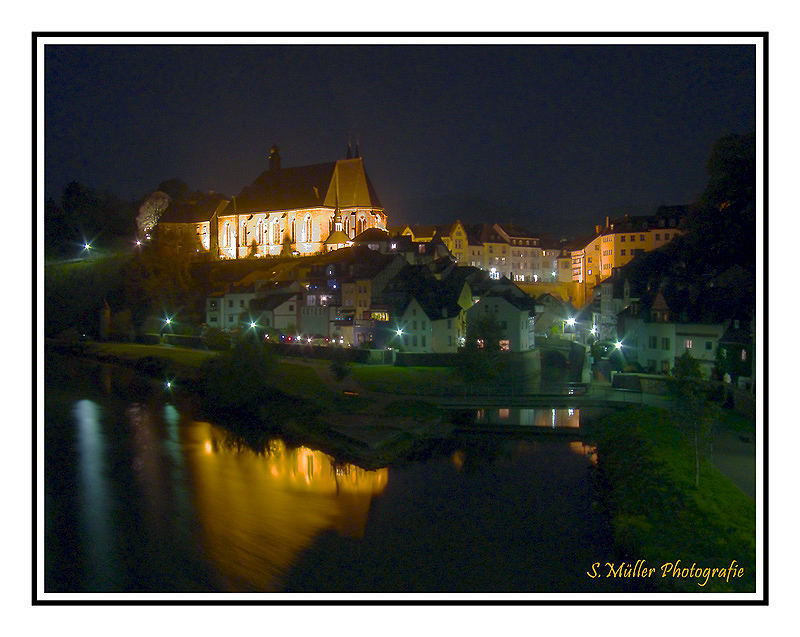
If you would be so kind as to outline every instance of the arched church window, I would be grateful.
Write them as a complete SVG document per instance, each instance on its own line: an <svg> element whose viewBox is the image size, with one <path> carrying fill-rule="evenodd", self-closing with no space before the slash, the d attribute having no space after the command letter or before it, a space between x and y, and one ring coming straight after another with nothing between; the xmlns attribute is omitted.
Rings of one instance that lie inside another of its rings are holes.
<svg viewBox="0 0 800 637"><path fill-rule="evenodd" d="M307 215L305 219L304 238L305 242L312 242L312 220L310 215Z"/></svg>
<svg viewBox="0 0 800 637"><path fill-rule="evenodd" d="M264 231L264 227L263 220L259 219L257 227L257 243L261 244L265 243L264 236L265 238Z"/></svg>
<svg viewBox="0 0 800 637"><path fill-rule="evenodd" d="M272 243L275 245L278 245L282 243L279 220L278 222L277 218L273 223Z"/></svg>
<svg viewBox="0 0 800 637"><path fill-rule="evenodd" d="M361 234L363 232L367 229L367 222L366 218L362 215L360 215L357 222L357 234Z"/></svg>
<svg viewBox="0 0 800 637"><path fill-rule="evenodd" d="M223 246L228 247L231 245L230 224L227 220L224 224L223 235Z"/></svg>

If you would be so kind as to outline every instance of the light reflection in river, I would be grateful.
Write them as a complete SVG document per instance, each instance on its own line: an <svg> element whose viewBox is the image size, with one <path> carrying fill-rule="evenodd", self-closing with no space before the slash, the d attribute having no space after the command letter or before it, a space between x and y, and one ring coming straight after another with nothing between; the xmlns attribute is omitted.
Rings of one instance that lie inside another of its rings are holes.
<svg viewBox="0 0 800 637"><path fill-rule="evenodd" d="M496 409L486 408L477 410L475 422L479 424L496 424L541 427L553 429L569 428L574 429L580 427L580 409L537 409L515 408L502 408Z"/></svg>
<svg viewBox="0 0 800 637"><path fill-rule="evenodd" d="M102 588L108 584L103 566L108 559L112 548L112 535L110 531L110 507L107 481L105 473L106 467L106 442L101 423L102 411L99 405L93 401L84 399L75 403L72 413L77 427L77 442L80 464L80 483L82 499L81 514L81 523L83 527L83 548L88 561L88 571L90 585Z"/></svg>
<svg viewBox="0 0 800 637"><path fill-rule="evenodd" d="M353 465L335 463L329 455L304 447L290 449L280 440L272 440L263 454L234 444L226 433L208 423L196 422L185 430L185 452L193 479L197 513L202 529L206 551L231 590L275 590L281 587L280 577L300 552L324 530L334 529L343 536L360 538L363 534L372 498L383 491L388 481L388 468L370 472Z"/></svg>
<svg viewBox="0 0 800 637"><path fill-rule="evenodd" d="M372 472L339 462L309 447L291 448L276 438L260 454L238 441L222 428L191 418L189 408L173 403L161 391L148 393L144 384L132 388L130 374L93 375L55 366L47 392L47 500L46 588L55 591L200 591L357 590L567 590L585 584L583 574L561 567L579 551L584 562L605 551L605 533L588 507L587 459L593 460L590 449L568 437L542 437L523 441L479 434L436 442L413 458L392 467L393 479L389 485L387 469ZM484 411L492 423L519 422L550 429L553 423L553 409L535 410ZM578 434L578 410L555 410L555 424Z"/></svg>

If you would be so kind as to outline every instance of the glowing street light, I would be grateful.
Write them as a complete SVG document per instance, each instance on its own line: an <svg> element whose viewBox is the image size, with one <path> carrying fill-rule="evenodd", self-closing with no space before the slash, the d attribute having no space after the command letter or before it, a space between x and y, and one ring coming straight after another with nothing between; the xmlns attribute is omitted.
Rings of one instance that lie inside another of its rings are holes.
<svg viewBox="0 0 800 637"><path fill-rule="evenodd" d="M397 329L396 331L396 335L398 336L402 336L403 334L403 330L401 329Z"/></svg>
<svg viewBox="0 0 800 637"><path fill-rule="evenodd" d="M596 336L597 332L597 330L596 326L592 326L592 327L590 330L591 335Z"/></svg>
<svg viewBox="0 0 800 637"><path fill-rule="evenodd" d="M576 321L574 317L569 317L567 320L567 325L574 328Z"/></svg>
<svg viewBox="0 0 800 637"><path fill-rule="evenodd" d="M616 341L615 343L615 347L617 350L621 350L622 346L622 345L621 341Z"/></svg>
<svg viewBox="0 0 800 637"><path fill-rule="evenodd" d="M250 325L251 328L255 328L256 327L256 323L253 321L251 321L249 325Z"/></svg>

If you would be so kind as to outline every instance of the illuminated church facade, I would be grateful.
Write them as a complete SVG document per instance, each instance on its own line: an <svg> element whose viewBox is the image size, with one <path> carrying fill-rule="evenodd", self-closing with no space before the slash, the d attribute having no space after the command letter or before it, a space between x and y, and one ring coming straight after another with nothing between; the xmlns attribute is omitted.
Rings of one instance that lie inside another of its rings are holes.
<svg viewBox="0 0 800 637"><path fill-rule="evenodd" d="M156 233L162 245L179 253L210 253L214 258L227 259L274 256L310 255L350 246L355 237L370 228L387 229L387 215L364 169L364 163L358 152L352 158L349 147L347 158L333 162L282 169L278 147L273 146L270 151L268 169L236 196L229 198L211 193L191 202L173 202L158 221Z"/></svg>
<svg viewBox="0 0 800 637"><path fill-rule="evenodd" d="M272 146L269 158L269 168L226 205L210 223L216 223L219 258L234 259L250 256L309 255L349 246L355 236L370 228L386 229L387 219L386 214L364 169L363 159L358 156L328 163L281 169L278 147Z"/></svg>

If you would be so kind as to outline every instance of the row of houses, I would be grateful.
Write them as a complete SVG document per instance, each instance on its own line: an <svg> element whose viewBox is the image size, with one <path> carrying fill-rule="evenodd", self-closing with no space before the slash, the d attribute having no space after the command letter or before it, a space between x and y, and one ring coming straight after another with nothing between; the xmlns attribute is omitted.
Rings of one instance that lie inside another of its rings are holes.
<svg viewBox="0 0 800 637"><path fill-rule="evenodd" d="M389 234L394 237L407 237L416 243L442 242L457 263L485 269L497 281L504 277L515 283L556 282L568 282L572 280L571 265L571 256L564 243L532 232L514 223L492 223L467 224L457 219L453 224L439 225L409 225L389 228Z"/></svg>
<svg viewBox="0 0 800 637"><path fill-rule="evenodd" d="M629 266L614 269L611 275L594 288L593 300L574 316L574 335L585 342L596 339L603 342L617 343L625 363L636 365L648 372L667 373L674 367L676 359L687 352L698 362L703 377L710 378L715 370L727 374L749 389L755 376L754 357L754 318L742 312L736 301L749 285L749 279L744 270L736 266L709 280L700 288L691 288L665 276L656 282L647 280Z"/></svg>
<svg viewBox="0 0 800 637"><path fill-rule="evenodd" d="M420 260L418 252L390 254L359 245L267 270L255 270L239 281L209 296L206 302L206 323L208 327L231 331L252 331L267 338L298 339L327 342L349 346L398 347L406 351L424 353L453 353L465 344L471 326L491 321L495 325L500 350L526 351L535 348L537 328L544 337L549 333L536 318L547 317L552 304L563 305L558 320L575 311L570 305L546 294L539 304L508 279L494 279L478 267L458 265L450 256L438 257L435 252L426 260Z"/></svg>

